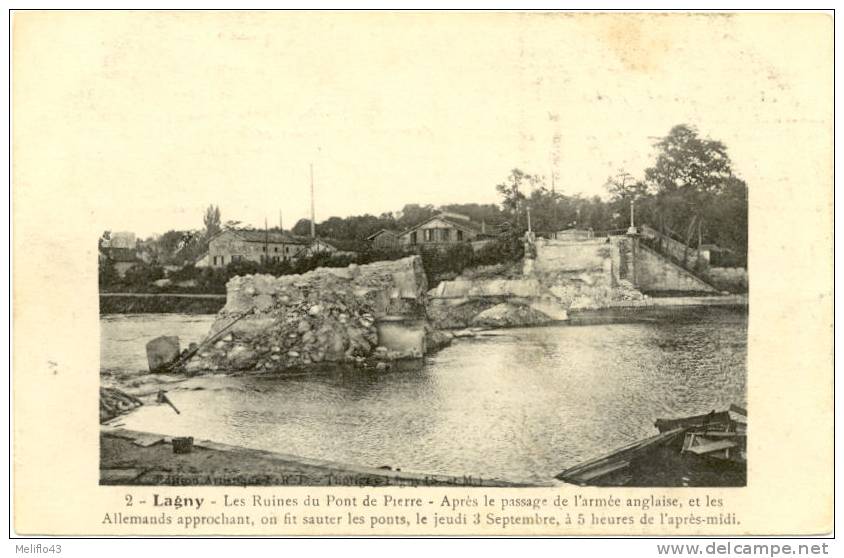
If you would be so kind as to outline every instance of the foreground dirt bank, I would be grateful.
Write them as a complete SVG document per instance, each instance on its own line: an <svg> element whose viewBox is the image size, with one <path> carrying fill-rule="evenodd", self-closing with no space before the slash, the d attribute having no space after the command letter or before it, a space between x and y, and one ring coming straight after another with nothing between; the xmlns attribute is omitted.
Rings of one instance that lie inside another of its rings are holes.
<svg viewBox="0 0 844 558"><path fill-rule="evenodd" d="M431 475L349 465L197 440L190 454L174 454L170 437L120 429L103 428L100 437L100 485L159 485L182 486L210 485L233 486L486 486L529 486L524 484L471 476L455 477L443 475Z"/></svg>

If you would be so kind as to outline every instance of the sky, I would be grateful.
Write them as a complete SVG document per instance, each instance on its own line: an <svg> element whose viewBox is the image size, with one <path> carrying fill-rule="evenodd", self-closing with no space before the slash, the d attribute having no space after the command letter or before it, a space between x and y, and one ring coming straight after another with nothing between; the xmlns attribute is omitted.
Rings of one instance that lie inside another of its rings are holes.
<svg viewBox="0 0 844 558"><path fill-rule="evenodd" d="M622 169L638 177L655 158L653 143L680 122L696 126L702 135L725 142L737 173L753 187L771 179L760 155L793 140L799 152L801 135L812 134L829 113L802 72L813 75L829 61L814 59L800 44L826 25L826 15L787 19L776 15L589 15L490 13L334 13L116 13L92 15L82 12L38 21L39 34L27 33L28 18L16 21L16 48L25 64L14 74L16 107L25 106L18 124L42 132L35 141L16 137L16 152L38 151L44 175L32 170L27 179L56 181L56 188L80 193L67 203L85 210L98 230L133 231L142 237L172 229L200 228L205 207L218 204L224 221L236 220L252 226L277 225L281 212L286 229L309 213L309 166L313 164L317 222L330 217L396 211L406 204L498 203L495 187L514 168L547 176L555 172L557 189L565 194L604 195L606 178ZM52 75L54 87L30 87L45 71Z"/></svg>

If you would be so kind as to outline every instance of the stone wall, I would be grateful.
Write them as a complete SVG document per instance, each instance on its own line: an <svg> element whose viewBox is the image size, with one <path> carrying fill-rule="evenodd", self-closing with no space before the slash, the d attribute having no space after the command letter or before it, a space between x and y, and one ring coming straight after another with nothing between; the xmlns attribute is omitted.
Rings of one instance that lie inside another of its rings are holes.
<svg viewBox="0 0 844 558"><path fill-rule="evenodd" d="M606 307L619 300L640 300L643 296L629 281L617 280L613 272L614 266L613 259L618 259L618 248L604 240L568 241L539 239L536 243L536 257L531 272L521 279L461 279L443 282L429 292L428 316L434 326L440 328L455 328L477 326L512 326L535 325L568 319L568 311Z"/></svg>
<svg viewBox="0 0 844 558"><path fill-rule="evenodd" d="M205 370L272 370L324 362L354 361L375 354L387 357L389 351L379 347L377 322L387 317L425 320L426 281L419 255L403 259L343 268L319 268L305 274L284 276L254 275L234 277L227 283L227 304L220 312L209 334L210 340L186 366L189 372Z"/></svg>
<svg viewBox="0 0 844 558"><path fill-rule="evenodd" d="M716 289L679 266L646 247L640 244L636 264L636 286L644 292L698 292L717 293Z"/></svg>
<svg viewBox="0 0 844 558"><path fill-rule="evenodd" d="M556 240L538 239L536 243L536 261L535 268L539 271L568 272L600 272L604 270L605 264L610 255L610 245L603 239L594 239L577 241L567 240Z"/></svg>
<svg viewBox="0 0 844 558"><path fill-rule="evenodd" d="M747 270L743 268L710 267L704 273L708 281L717 288L723 291L728 291L734 293L747 293L749 284Z"/></svg>

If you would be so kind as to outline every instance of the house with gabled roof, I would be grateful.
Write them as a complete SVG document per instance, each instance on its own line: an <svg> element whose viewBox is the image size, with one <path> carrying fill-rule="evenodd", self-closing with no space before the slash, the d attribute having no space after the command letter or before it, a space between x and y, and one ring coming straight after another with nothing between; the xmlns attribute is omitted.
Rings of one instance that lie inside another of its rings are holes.
<svg viewBox="0 0 844 558"><path fill-rule="evenodd" d="M399 248L401 243L400 234L399 232L387 229L382 229L366 237L366 240L375 250L393 250Z"/></svg>
<svg viewBox="0 0 844 558"><path fill-rule="evenodd" d="M223 267L233 262L242 261L250 261L261 263L292 261L302 256L304 251L310 245L307 240L295 237L285 232L249 229L226 229L215 235L209 242L208 253L197 262L197 266Z"/></svg>
<svg viewBox="0 0 844 558"><path fill-rule="evenodd" d="M401 233L400 237L401 245L406 248L424 247L428 248L439 247L443 248L460 243L470 243L481 238L487 237L484 223L476 223L467 216L450 212L443 212L428 219Z"/></svg>

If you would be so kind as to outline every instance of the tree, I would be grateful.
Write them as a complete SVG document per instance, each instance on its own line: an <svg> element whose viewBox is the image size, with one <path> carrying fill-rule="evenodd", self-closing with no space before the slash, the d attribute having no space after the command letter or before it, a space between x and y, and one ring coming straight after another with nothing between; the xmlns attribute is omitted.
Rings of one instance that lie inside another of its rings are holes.
<svg viewBox="0 0 844 558"><path fill-rule="evenodd" d="M748 246L748 189L744 181L736 177L731 177L726 182L720 193L712 199L712 203L706 208L704 220L711 225L709 232L711 240L722 247L728 248L734 252L735 258L733 265L746 265Z"/></svg>
<svg viewBox="0 0 844 558"><path fill-rule="evenodd" d="M554 192L542 186L532 191L525 205L530 208L531 218L531 227L534 231L547 232L557 231L564 228L564 223L569 223L574 213L568 209L567 198L558 192Z"/></svg>
<svg viewBox="0 0 844 558"><path fill-rule="evenodd" d="M154 255L154 261L158 261L166 264L170 264L174 263L176 255L182 247L184 242L185 231L170 230L161 235L155 241L144 243L150 246L150 250Z"/></svg>
<svg viewBox="0 0 844 558"><path fill-rule="evenodd" d="M203 220L205 228L205 236L209 239L216 234L221 231L221 216L219 206L209 205L205 213Z"/></svg>
<svg viewBox="0 0 844 558"><path fill-rule="evenodd" d="M520 215L523 209L523 205L526 197L522 189L529 185L537 186L540 182L539 176L534 175L530 175L515 167L504 182L497 185L496 189L504 198L501 203L504 210L514 222L517 231L521 231L521 219Z"/></svg>
<svg viewBox="0 0 844 558"><path fill-rule="evenodd" d="M610 213L617 216L613 226L617 228L624 228L629 221L629 215L631 204L635 204L638 217L637 221L641 222L643 217L648 213L650 194L647 184L643 181L637 179L623 169L619 169L616 175L609 177L605 183L605 187L610 195Z"/></svg>
<svg viewBox="0 0 844 558"><path fill-rule="evenodd" d="M402 229L406 229L414 226L434 216L439 212L431 205L406 204L399 213L396 223Z"/></svg>
<svg viewBox="0 0 844 558"><path fill-rule="evenodd" d="M642 198L648 195L648 187L643 181L635 179L632 175L625 171L620 169L616 175L608 178L605 184L605 187L613 200L623 200L628 202L632 199Z"/></svg>
<svg viewBox="0 0 844 558"><path fill-rule="evenodd" d="M732 176L731 164L725 145L718 141L701 138L693 127L686 125L678 125L671 129L668 135L656 143L658 154L655 165L645 170L645 179L656 191L655 202L660 219L659 226L663 233L670 232L683 238L689 247L696 232L698 248L703 241L707 210Z"/></svg>
<svg viewBox="0 0 844 558"><path fill-rule="evenodd" d="M302 219L298 220L294 226L291 230L292 234L299 236L310 236L310 219Z"/></svg>
<svg viewBox="0 0 844 558"><path fill-rule="evenodd" d="M107 257L100 257L98 264L98 284L101 290L110 286L114 283L119 280L119 276L111 259Z"/></svg>
<svg viewBox="0 0 844 558"><path fill-rule="evenodd" d="M98 240L98 247L100 250L104 246L109 246L111 239L111 231L107 230L106 229Z"/></svg>

